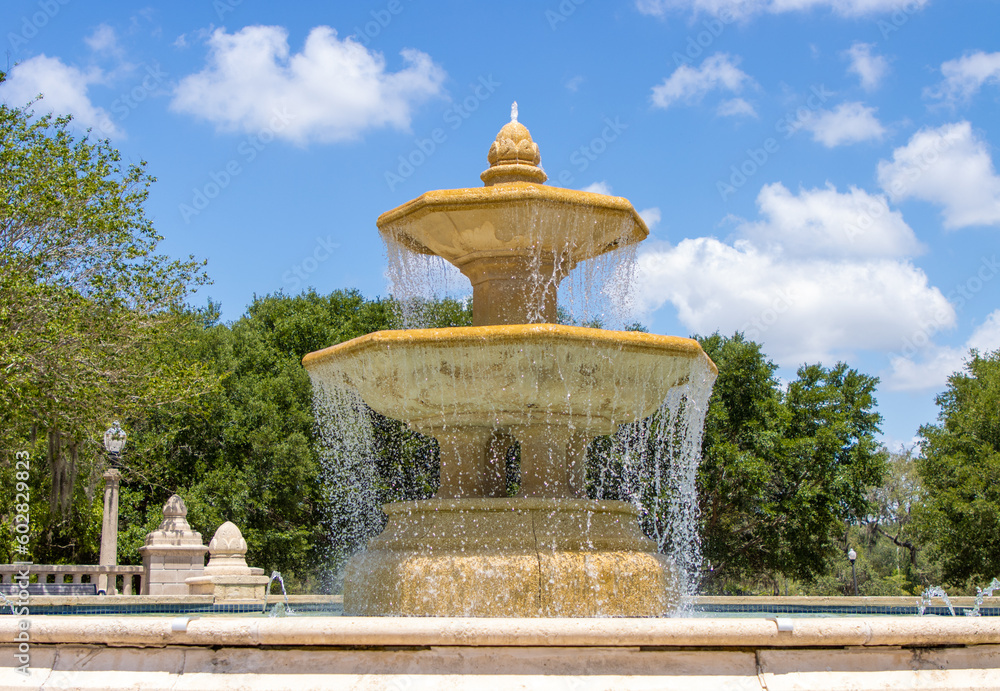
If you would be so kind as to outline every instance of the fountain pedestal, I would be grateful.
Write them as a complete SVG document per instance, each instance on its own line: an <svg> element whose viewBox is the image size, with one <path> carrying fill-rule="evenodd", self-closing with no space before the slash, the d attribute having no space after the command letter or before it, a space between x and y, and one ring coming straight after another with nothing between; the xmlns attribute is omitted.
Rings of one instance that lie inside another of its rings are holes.
<svg viewBox="0 0 1000 691"><path fill-rule="evenodd" d="M344 611L358 615L528 617L663 616L678 604L671 564L639 530L636 509L625 502L563 499L506 498L502 499L438 499L385 505L389 521L383 533L369 543L368 549L350 560L345 577Z"/></svg>

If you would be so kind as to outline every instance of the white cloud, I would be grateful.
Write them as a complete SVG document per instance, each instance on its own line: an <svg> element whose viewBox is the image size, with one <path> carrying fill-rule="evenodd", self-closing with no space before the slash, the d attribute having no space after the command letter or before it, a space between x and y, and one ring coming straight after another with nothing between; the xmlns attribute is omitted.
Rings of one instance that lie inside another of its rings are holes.
<svg viewBox="0 0 1000 691"><path fill-rule="evenodd" d="M739 58L734 58L724 53L718 53L705 59L699 68L688 65L681 65L661 84L652 88L652 98L654 106L668 108L675 103L680 102L690 105L698 103L710 91L723 90L739 94L745 85L753 85L754 81L744 72L738 68Z"/></svg>
<svg viewBox="0 0 1000 691"><path fill-rule="evenodd" d="M118 42L116 34L114 30L111 26L102 23L88 36L84 40L90 49L97 53L105 54L120 57L123 52Z"/></svg>
<svg viewBox="0 0 1000 691"><path fill-rule="evenodd" d="M582 189L582 191L605 195L611 195L612 191L610 185L604 181L597 181Z"/></svg>
<svg viewBox="0 0 1000 691"><path fill-rule="evenodd" d="M849 102L841 104L831 111L827 110L812 111L799 122L802 127L812 132L814 140L829 148L845 144L851 144L873 139L879 139L885 134L885 129L875 115L875 109L858 102Z"/></svg>
<svg viewBox="0 0 1000 691"><path fill-rule="evenodd" d="M907 259L921 249L913 233L896 211L872 215L866 234L854 235L845 226L870 205L884 205L884 199L853 188L843 195L832 188L804 190L793 196L780 183L764 187L758 198L761 220L740 223L731 242L707 237L685 240L674 246L663 245L640 252L637 296L640 307L649 312L671 302L681 321L690 331L700 333L744 331L750 338L766 343L768 353L787 365L826 360L864 349L891 349L917 324L944 313L946 323L954 323L954 309L937 288L929 286L927 276Z"/></svg>
<svg viewBox="0 0 1000 691"><path fill-rule="evenodd" d="M988 53L978 51L967 54L960 58L944 62L940 68L945 79L938 86L925 90L925 95L934 98L953 100L968 100L986 83L1000 84L1000 52Z"/></svg>
<svg viewBox="0 0 1000 691"><path fill-rule="evenodd" d="M859 77L861 85L866 91L873 91L878 88L882 80L888 72L889 66L888 60L884 56L872 54L873 44L855 42L846 53L851 62L848 71L855 74Z"/></svg>
<svg viewBox="0 0 1000 691"><path fill-rule="evenodd" d="M645 222L649 230L653 230L661 221L661 210L657 207L646 208L638 212L640 216Z"/></svg>
<svg viewBox="0 0 1000 691"><path fill-rule="evenodd" d="M741 235L760 248L793 257L864 258L910 257L922 253L924 249L898 211L891 210L884 196L870 194L853 186L844 194L832 187L800 190L798 194L792 194L781 182L763 186L758 196L757 204L763 218L756 222L743 222L739 227Z"/></svg>
<svg viewBox="0 0 1000 691"><path fill-rule="evenodd" d="M566 82L565 86L569 91L573 92L577 92L580 86L584 82L584 78L581 74L573 77Z"/></svg>
<svg viewBox="0 0 1000 691"><path fill-rule="evenodd" d="M905 5L898 0L636 0L636 7L641 13L656 16L663 16L669 11L689 11L723 16L744 17L759 13L771 13L775 14L795 11L828 10L844 16L858 16L898 11ZM914 11L908 8L919 9L930 0L914 0L905 4L907 11Z"/></svg>
<svg viewBox="0 0 1000 691"><path fill-rule="evenodd" d="M946 386L949 375L963 369L971 348L975 348L981 353L991 353L1000 348L1000 310L994 310L974 331L963 347L954 347L930 345L918 353L893 354L890 358L891 368L884 378L889 389L906 391L941 390Z"/></svg>
<svg viewBox="0 0 1000 691"><path fill-rule="evenodd" d="M43 99L34 104L33 109L38 113L72 114L76 123L81 129L94 128L101 136L120 137L124 134L114 123L105 109L96 106L91 102L88 91L90 85L103 83L104 76L101 70L94 68L85 72L75 67L64 64L59 58L51 58L41 54L13 67L5 82L0 85L0 99L12 106L23 106L42 93Z"/></svg>
<svg viewBox="0 0 1000 691"><path fill-rule="evenodd" d="M917 131L906 145L895 150L892 161L880 161L878 167L878 181L894 201L910 198L922 199L943 206L944 226L952 229L977 225L1000 225L1000 179L994 167L987 143L973 134L970 122L965 121Z"/></svg>
<svg viewBox="0 0 1000 691"><path fill-rule="evenodd" d="M718 116L731 117L738 116L757 117L757 113L752 105L742 98L735 98L722 102L717 109Z"/></svg>
<svg viewBox="0 0 1000 691"><path fill-rule="evenodd" d="M441 94L445 72L425 53L408 48L401 52L406 66L398 72L388 72L382 55L370 51L349 37L341 41L333 29L321 25L310 32L300 53L291 54L285 28L270 26L248 26L233 34L217 28L208 40L210 50L207 66L200 72L183 78L175 89L172 108L202 117L222 128L254 132L271 126L277 135L300 144L310 141L333 142L354 139L368 129L388 126L403 130L408 129L415 104ZM288 122L281 128L272 127L276 113L286 113Z"/></svg>

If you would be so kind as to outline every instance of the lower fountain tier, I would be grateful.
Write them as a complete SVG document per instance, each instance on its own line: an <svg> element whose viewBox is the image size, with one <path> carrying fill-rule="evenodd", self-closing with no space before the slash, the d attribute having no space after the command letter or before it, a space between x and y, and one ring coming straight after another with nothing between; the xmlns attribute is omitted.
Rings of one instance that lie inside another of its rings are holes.
<svg viewBox="0 0 1000 691"><path fill-rule="evenodd" d="M402 420L416 428L436 429L447 426L496 427L566 424L594 435L610 433L620 424L647 417L659 407L670 388L686 381L697 366L715 368L696 341L686 338L549 324L518 325L384 331L368 334L305 356L302 363L318 384L355 390L371 408L392 419Z"/></svg>
<svg viewBox="0 0 1000 691"><path fill-rule="evenodd" d="M332 392L350 390L357 392L368 406L383 415L406 422L413 430L437 438L441 451L441 482L438 497L495 497L507 495L502 458L515 441L520 445L522 497L584 497L586 447L594 436L613 432L619 425L647 417L660 406L670 389L715 368L695 340L636 332L622 332L549 324L531 324L376 332L308 355L302 361L316 385Z"/></svg>
<svg viewBox="0 0 1000 691"><path fill-rule="evenodd" d="M438 499L385 505L388 523L383 533L371 541L367 550L350 559L345 573L344 613L371 616L584 617L607 616L647 617L662 616L673 610L679 601L678 582L671 564L640 531L635 507L624 502L565 499L509 498L501 499Z"/></svg>

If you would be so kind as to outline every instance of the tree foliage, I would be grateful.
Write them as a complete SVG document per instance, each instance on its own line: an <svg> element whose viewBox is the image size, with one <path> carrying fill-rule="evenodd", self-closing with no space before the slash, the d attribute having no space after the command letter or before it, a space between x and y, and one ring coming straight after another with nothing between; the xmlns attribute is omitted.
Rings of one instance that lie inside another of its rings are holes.
<svg viewBox="0 0 1000 691"><path fill-rule="evenodd" d="M1000 414L1000 350L984 354L972 350L963 370L949 376L947 389L935 399L939 409L938 422L921 427L921 453L916 464L926 490L926 497L918 508L915 519L920 537L930 545L934 555L941 562L944 580L950 585L961 585L972 579L986 582L1000 574Z"/></svg>
<svg viewBox="0 0 1000 691"><path fill-rule="evenodd" d="M868 490L882 481L886 456L875 440L881 416L874 411L877 379L860 373L841 363L829 369L818 365L802 366L784 391L775 376L776 366L765 358L759 346L738 333L728 338L716 334L699 340L719 369L706 421L702 463L699 473L703 551L713 568L712 577L725 580L774 575L807 579L822 573L845 521L856 521L868 511Z"/></svg>
<svg viewBox="0 0 1000 691"><path fill-rule="evenodd" d="M113 418L136 418L169 403L194 400L216 384L202 363L187 356L183 344L191 315L183 304L192 290L207 280L199 261L175 260L155 253L160 238L142 209L152 180L142 164L126 166L108 142L75 137L69 130L70 118L35 117L30 109L0 104L0 372L0 451L6 468L17 451L33 454L33 546L35 559L76 561L96 558L95 505L101 496L97 489L104 461L99 438ZM9 505L4 501L0 514L9 516Z"/></svg>

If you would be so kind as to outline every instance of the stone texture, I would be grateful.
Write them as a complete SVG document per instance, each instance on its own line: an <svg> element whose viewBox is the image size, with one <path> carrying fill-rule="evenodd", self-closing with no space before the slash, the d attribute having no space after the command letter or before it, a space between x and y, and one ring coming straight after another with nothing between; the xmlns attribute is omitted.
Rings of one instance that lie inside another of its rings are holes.
<svg viewBox="0 0 1000 691"><path fill-rule="evenodd" d="M558 616L662 616L679 602L671 564L639 530L635 508L623 502L601 502L582 500L509 498L434 500L386 505L389 521L383 533L349 562L345 575L344 611L348 614L511 617Z"/></svg>
<svg viewBox="0 0 1000 691"><path fill-rule="evenodd" d="M117 565L118 556L117 551L118 543L119 491L121 475L117 469L112 468L106 471L103 475L105 482L101 540L99 556L99 566L112 566ZM100 574L98 578L97 588L104 591L108 594L117 594L116 579L105 574Z"/></svg>
<svg viewBox="0 0 1000 691"><path fill-rule="evenodd" d="M228 520L218 528L208 547L210 558L203 575L186 579L187 586L193 595L213 595L216 601L250 600L263 598L268 581L262 569L248 567L245 557L248 547L238 527Z"/></svg>
<svg viewBox="0 0 1000 691"><path fill-rule="evenodd" d="M208 549L202 542L201 534L192 530L186 520L187 510L182 498L175 494L168 499L163 510L164 519L156 530L147 535L144 546L140 548L143 559L144 572L142 590L142 595L188 595L185 579L202 575L204 571L204 558Z"/></svg>
<svg viewBox="0 0 1000 691"><path fill-rule="evenodd" d="M874 634L862 642L848 643L823 619L796 619L797 640L776 632L773 622L762 620L677 619L573 619L283 618L203 618L190 620L186 632L172 631L170 617L55 616L31 618L31 663L28 678L16 672L12 642L19 626L15 617L0 617L0 688L306 689L311 688L404 689L588 689L897 689L999 689L1000 681L1000 621L980 619L901 618L895 634L887 641ZM851 620L861 631L874 631L878 619Z"/></svg>

